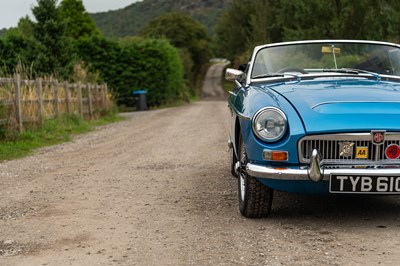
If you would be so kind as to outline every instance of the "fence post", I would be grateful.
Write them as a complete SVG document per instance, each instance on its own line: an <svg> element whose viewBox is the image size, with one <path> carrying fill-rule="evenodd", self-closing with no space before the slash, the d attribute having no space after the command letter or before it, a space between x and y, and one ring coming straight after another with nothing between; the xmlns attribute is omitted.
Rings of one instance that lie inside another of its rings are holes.
<svg viewBox="0 0 400 266"><path fill-rule="evenodd" d="M65 97L65 101L67 114L70 114L70 104L69 89L69 84L67 81L64 83Z"/></svg>
<svg viewBox="0 0 400 266"><path fill-rule="evenodd" d="M42 90L43 92L42 82L42 78L37 78L36 81L36 89L38 100L38 114L40 126L43 127L44 125L44 118L43 101L43 97Z"/></svg>
<svg viewBox="0 0 400 266"><path fill-rule="evenodd" d="M105 107L107 111L109 110L109 106L108 95L108 87L106 82L104 85L104 95Z"/></svg>
<svg viewBox="0 0 400 266"><path fill-rule="evenodd" d="M55 117L58 118L59 118L60 114L59 107L59 84L58 80L54 80L53 87L54 85L54 101Z"/></svg>
<svg viewBox="0 0 400 266"><path fill-rule="evenodd" d="M89 83L87 83L86 88L87 88L87 92L88 106L89 115L90 119L93 119L93 110L92 103L91 88L91 84Z"/></svg>
<svg viewBox="0 0 400 266"><path fill-rule="evenodd" d="M99 86L100 85L96 84L94 86L94 91L95 105L96 111L100 110L101 108L99 102Z"/></svg>
<svg viewBox="0 0 400 266"><path fill-rule="evenodd" d="M105 109L104 92L104 84L102 85L100 85L100 99L101 111L103 112Z"/></svg>
<svg viewBox="0 0 400 266"><path fill-rule="evenodd" d="M16 114L16 120L18 123L18 129L21 134L23 131L23 120L22 113L21 94L21 85L20 74L15 74L14 81L15 96Z"/></svg>
<svg viewBox="0 0 400 266"><path fill-rule="evenodd" d="M79 112L81 117L83 118L83 109L82 92L82 88L80 80L77 84L77 88L78 100L78 106Z"/></svg>

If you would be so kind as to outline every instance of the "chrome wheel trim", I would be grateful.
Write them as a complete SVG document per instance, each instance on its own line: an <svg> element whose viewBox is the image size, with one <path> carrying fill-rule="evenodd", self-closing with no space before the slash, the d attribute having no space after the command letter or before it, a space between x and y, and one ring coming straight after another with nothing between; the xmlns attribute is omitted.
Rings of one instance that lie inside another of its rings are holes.
<svg viewBox="0 0 400 266"><path fill-rule="evenodd" d="M241 200L244 201L245 201L246 191L246 183L245 183L246 181L244 175L244 173L240 173L239 182L240 182L240 186L241 194L240 192Z"/></svg>
<svg viewBox="0 0 400 266"><path fill-rule="evenodd" d="M246 197L246 175L247 177L246 169L246 165L247 157L244 144L243 141L240 146L239 171L240 192L241 195L240 196L242 201L244 202Z"/></svg>

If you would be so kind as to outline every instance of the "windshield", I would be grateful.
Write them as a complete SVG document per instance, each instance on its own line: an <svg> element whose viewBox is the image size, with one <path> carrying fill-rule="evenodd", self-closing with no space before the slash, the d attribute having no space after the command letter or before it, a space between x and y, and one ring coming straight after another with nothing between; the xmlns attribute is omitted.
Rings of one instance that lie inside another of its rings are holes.
<svg viewBox="0 0 400 266"><path fill-rule="evenodd" d="M282 73L289 73L304 74L320 72L340 72L344 70L353 70L366 71L386 75L396 75L400 76L400 51L397 47L383 44L367 43L346 43L334 42L332 43L311 43L291 44L279 46L266 47L258 51L254 59L254 63L251 74L251 78L255 78Z"/></svg>

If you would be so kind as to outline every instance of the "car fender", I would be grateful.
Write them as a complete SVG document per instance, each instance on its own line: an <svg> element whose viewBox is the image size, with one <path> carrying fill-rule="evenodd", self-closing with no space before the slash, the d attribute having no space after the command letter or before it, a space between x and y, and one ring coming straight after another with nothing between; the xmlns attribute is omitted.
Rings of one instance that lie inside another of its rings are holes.
<svg viewBox="0 0 400 266"><path fill-rule="evenodd" d="M248 157L250 161L259 162L263 162L262 153L264 149L285 150L289 152L289 162L298 163L297 147L297 143L300 138L305 135L305 131L303 123L298 113L288 101L278 93L266 87L258 86L252 86L247 88L241 88L234 99L230 104L235 117L234 132L235 132L233 141L236 149L238 137L238 134L242 134L243 140L245 144ZM274 107L278 108L284 112L287 118L288 124L288 129L285 134L284 137L276 142L266 142L257 138L253 132L252 127L252 120L255 114L261 109L267 107Z"/></svg>

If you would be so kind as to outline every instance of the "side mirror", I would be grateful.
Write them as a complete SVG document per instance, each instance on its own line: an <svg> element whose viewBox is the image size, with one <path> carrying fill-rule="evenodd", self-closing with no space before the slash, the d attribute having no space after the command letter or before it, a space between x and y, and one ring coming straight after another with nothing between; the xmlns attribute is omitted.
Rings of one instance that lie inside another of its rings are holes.
<svg viewBox="0 0 400 266"><path fill-rule="evenodd" d="M237 81L235 80L241 81L244 77L244 72L236 69L228 68L227 67L225 74L225 79L229 81Z"/></svg>

